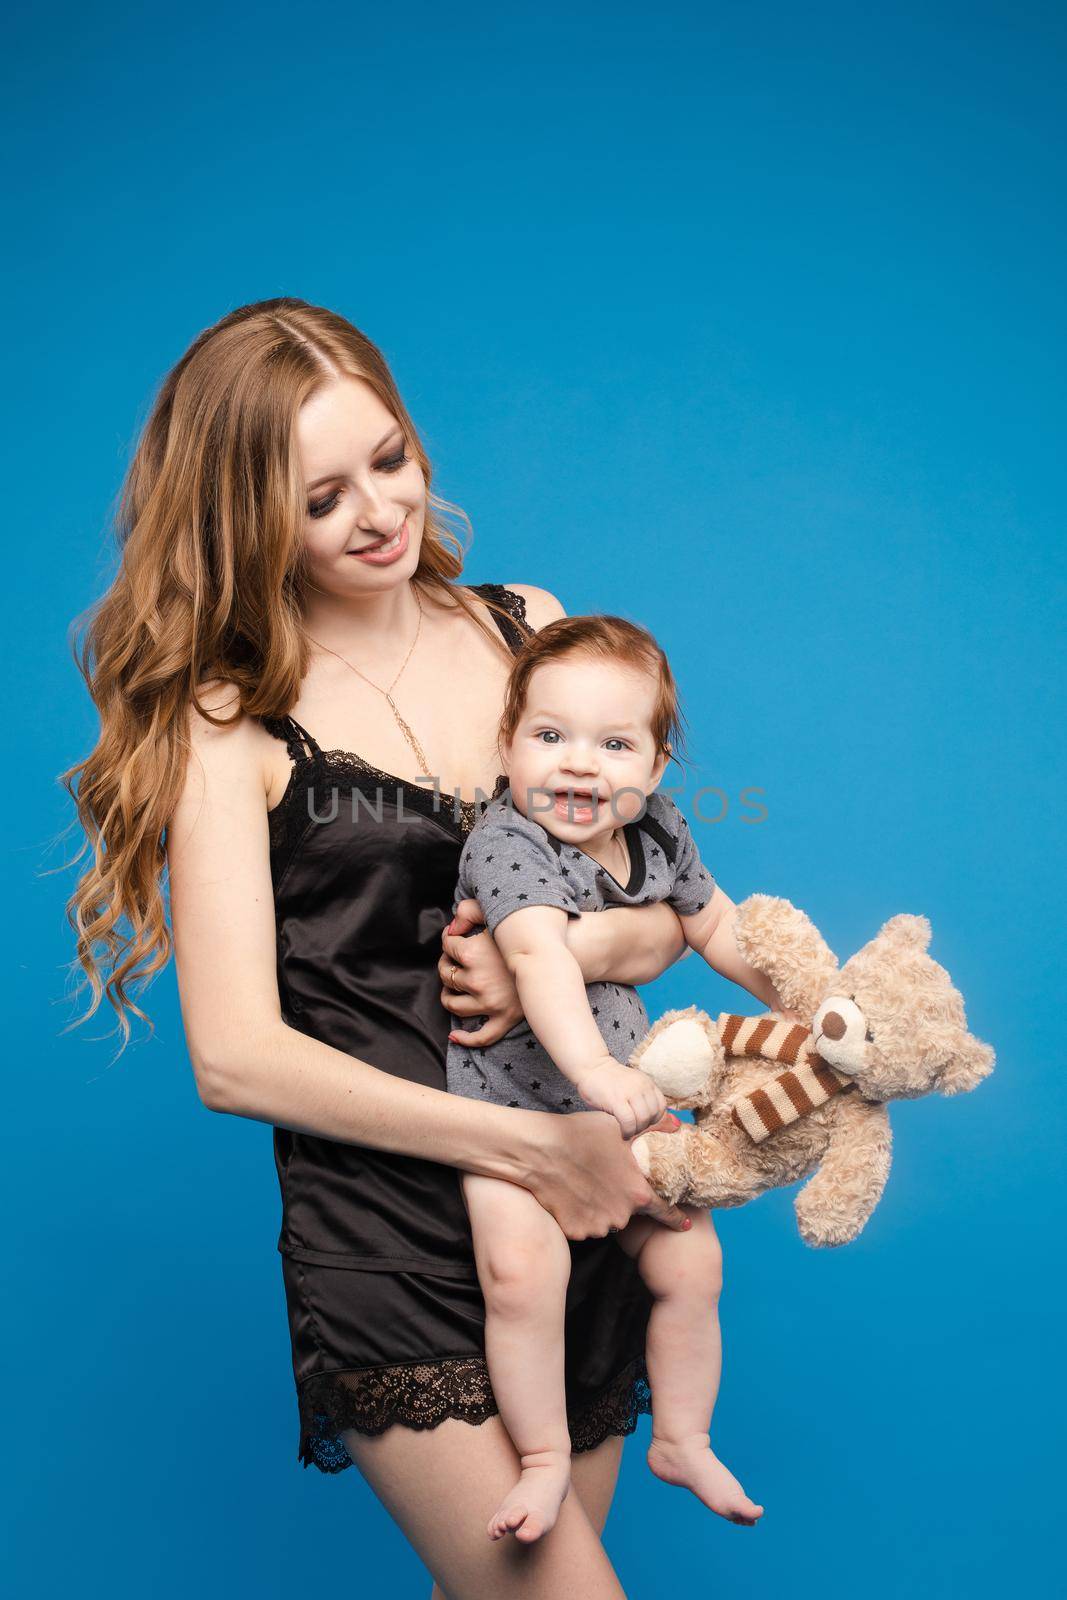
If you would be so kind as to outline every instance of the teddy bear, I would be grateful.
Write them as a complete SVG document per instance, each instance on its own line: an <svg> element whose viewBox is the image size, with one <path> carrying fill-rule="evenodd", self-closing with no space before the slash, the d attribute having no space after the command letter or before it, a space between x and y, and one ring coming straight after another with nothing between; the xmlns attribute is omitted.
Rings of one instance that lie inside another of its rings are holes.
<svg viewBox="0 0 1067 1600"><path fill-rule="evenodd" d="M664 1013L628 1058L655 1081L672 1107L691 1110L695 1119L672 1134L644 1132L630 1146L653 1188L670 1202L712 1208L741 1205L769 1189L808 1179L794 1201L800 1234L812 1246L837 1246L858 1236L881 1197L890 1167L891 1131L886 1102L938 1092L949 1095L971 1090L994 1069L994 1050L968 1032L962 1000L945 969L926 953L932 929L924 916L898 913L842 967L806 914L782 898L754 893L736 907L735 940L743 958L770 978L785 1008L797 1013L804 1025L771 1012L755 1018L721 1014L716 1022L695 1006Z"/></svg>

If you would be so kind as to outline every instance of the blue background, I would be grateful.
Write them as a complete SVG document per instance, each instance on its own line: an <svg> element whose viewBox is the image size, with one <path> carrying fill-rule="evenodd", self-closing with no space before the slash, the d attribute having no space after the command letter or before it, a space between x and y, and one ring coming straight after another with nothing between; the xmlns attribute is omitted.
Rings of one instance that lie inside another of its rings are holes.
<svg viewBox="0 0 1067 1600"><path fill-rule="evenodd" d="M97 724L65 642L70 620L105 588L112 566L107 514L156 384L199 330L239 303L288 292L342 311L383 347L439 472L436 487L474 520L467 577L547 586L570 611L620 611L648 623L668 649L684 693L693 761L684 792L719 785L731 800L723 821L693 824L703 855L733 899L764 889L803 905L843 959L898 910L926 913L976 1033L999 1049L998 1073L971 1096L895 1106L896 1166L881 1207L856 1245L824 1254L801 1245L786 1192L724 1215L726 1363L716 1442L768 1513L755 1532L730 1527L646 1472L647 1418L629 1445L606 1539L627 1591L810 1598L1047 1594L1059 1587L1060 1196L1063 700L1063 307L1053 267L1062 261L1063 11L1039 4L561 5L439 8L414 0L400 9L321 5L21 10L10 25L4 117L13 165L7 207L7 618L8 1057L5 1515L18 1594L276 1596L326 1590L427 1597L429 1578L355 1470L330 1480L300 1467L277 1239L279 1206L267 1127L204 1112L187 1062L171 969L147 995L158 1032L114 1064L104 1014L71 1033L64 906L77 839L56 774L90 749ZM743 1009L748 997L691 959L644 994L652 1015L676 1003ZM767 821L746 823L739 793L762 786Z"/></svg>

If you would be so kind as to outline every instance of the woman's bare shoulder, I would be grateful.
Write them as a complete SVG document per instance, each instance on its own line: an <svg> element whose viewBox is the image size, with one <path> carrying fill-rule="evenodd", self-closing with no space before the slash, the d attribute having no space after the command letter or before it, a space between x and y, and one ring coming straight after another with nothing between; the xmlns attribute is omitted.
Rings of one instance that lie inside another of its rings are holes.
<svg viewBox="0 0 1067 1600"><path fill-rule="evenodd" d="M197 758L193 765L244 777L258 783L265 796L270 782L269 761L274 742L258 719L240 712L240 695L236 685L226 679L208 679L199 683L187 709L188 746Z"/></svg>
<svg viewBox="0 0 1067 1600"><path fill-rule="evenodd" d="M255 720L240 713L240 695L236 685L224 679L207 679L199 683L187 707L187 726L191 744L198 748L206 748L222 743L233 745L243 733L242 743L261 730Z"/></svg>
<svg viewBox="0 0 1067 1600"><path fill-rule="evenodd" d="M527 618L536 632L548 623L566 615L565 609L555 595L545 589L531 585L516 583L507 583L506 587L524 598Z"/></svg>

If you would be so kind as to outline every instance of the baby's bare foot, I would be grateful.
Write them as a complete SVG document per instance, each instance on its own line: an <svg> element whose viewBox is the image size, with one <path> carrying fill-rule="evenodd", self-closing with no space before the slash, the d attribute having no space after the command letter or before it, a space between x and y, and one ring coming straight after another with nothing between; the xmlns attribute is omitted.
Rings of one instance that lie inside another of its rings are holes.
<svg viewBox="0 0 1067 1600"><path fill-rule="evenodd" d="M518 1481L491 1517L487 1529L490 1539L496 1540L511 1532L522 1542L532 1543L553 1527L570 1485L570 1455L561 1451L546 1451L521 1457L522 1471Z"/></svg>
<svg viewBox="0 0 1067 1600"><path fill-rule="evenodd" d="M693 1436L679 1441L668 1441L653 1436L647 1455L648 1466L663 1481L690 1489L704 1504L724 1518L740 1525L753 1526L763 1514L764 1507L749 1499L738 1481L712 1452L706 1435Z"/></svg>

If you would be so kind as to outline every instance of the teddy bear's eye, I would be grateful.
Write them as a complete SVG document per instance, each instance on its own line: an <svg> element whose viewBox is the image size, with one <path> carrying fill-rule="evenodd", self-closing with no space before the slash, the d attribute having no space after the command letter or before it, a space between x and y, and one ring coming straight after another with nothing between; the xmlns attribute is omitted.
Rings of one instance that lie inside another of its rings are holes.
<svg viewBox="0 0 1067 1600"><path fill-rule="evenodd" d="M875 1037L872 1031L869 1028L866 1033L865 1037L868 1042L874 1042Z"/></svg>

